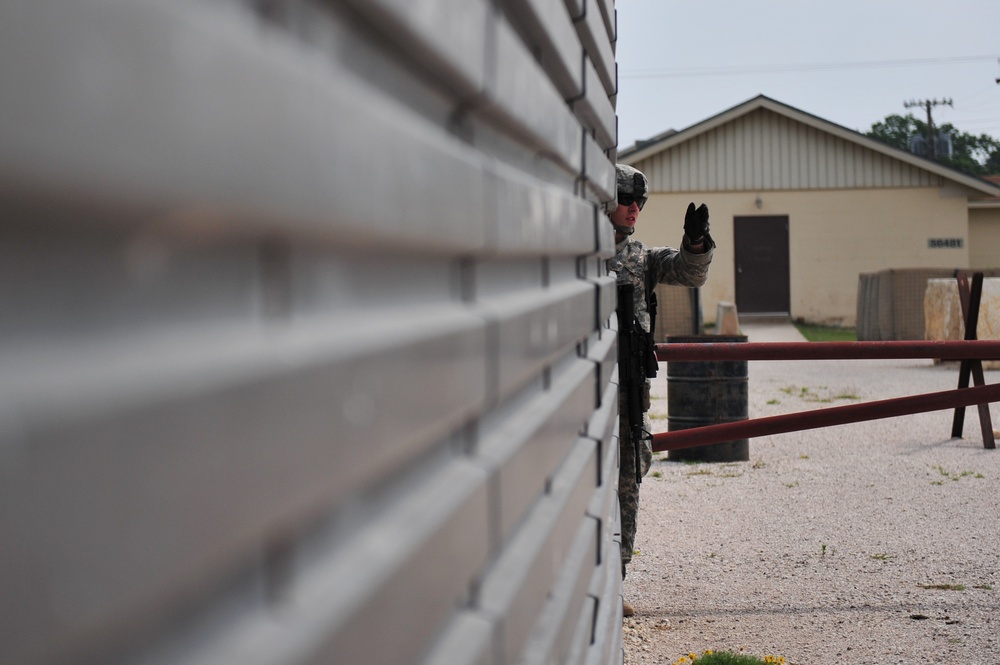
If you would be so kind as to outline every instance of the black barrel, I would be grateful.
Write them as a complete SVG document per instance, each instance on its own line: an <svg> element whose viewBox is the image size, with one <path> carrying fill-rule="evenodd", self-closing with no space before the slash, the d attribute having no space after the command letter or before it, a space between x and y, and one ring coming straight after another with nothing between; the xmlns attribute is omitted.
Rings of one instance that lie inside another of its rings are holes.
<svg viewBox="0 0 1000 665"><path fill-rule="evenodd" d="M748 361L691 361L691 362L667 362L668 400L668 430L673 431L748 419ZM708 445L668 451L668 459L709 462L749 461L749 440L745 438ZM699 335L695 336L668 336L666 343L734 343L747 341L746 335Z"/></svg>

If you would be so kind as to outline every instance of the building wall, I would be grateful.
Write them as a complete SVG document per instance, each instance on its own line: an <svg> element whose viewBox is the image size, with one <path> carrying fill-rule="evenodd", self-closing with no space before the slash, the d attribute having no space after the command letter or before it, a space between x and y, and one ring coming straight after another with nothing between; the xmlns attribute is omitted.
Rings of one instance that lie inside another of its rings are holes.
<svg viewBox="0 0 1000 665"><path fill-rule="evenodd" d="M734 216L785 215L789 217L791 316L821 323L854 326L859 274L893 268L966 266L969 261L969 244L966 231L967 205L965 197L947 195L937 188L904 188L894 189L734 192L700 192L676 194L652 194L637 224L636 237L651 245L679 246L683 233L683 215L689 201L708 203L712 233L718 245L707 283L702 289L702 302L705 322L714 322L719 301L735 302L735 260L733 242L733 220ZM929 238L966 238L962 248L930 249ZM759 194L762 207L755 205Z"/></svg>
<svg viewBox="0 0 1000 665"><path fill-rule="evenodd" d="M613 278L603 270L614 244L602 203L614 198L615 111L614 10L611 0L311 1L42 0L3 4L0 19L0 503L0 662L24 665L102 663L383 664L622 663L621 586L617 521L617 400Z"/></svg>
<svg viewBox="0 0 1000 665"><path fill-rule="evenodd" d="M742 115L637 162L629 162L647 174L653 191L727 191L923 187L941 184L942 178L846 139L772 111L762 108Z"/></svg>
<svg viewBox="0 0 1000 665"><path fill-rule="evenodd" d="M1000 266L1000 221L1000 208L971 208L969 212L969 268L982 270L995 268Z"/></svg>

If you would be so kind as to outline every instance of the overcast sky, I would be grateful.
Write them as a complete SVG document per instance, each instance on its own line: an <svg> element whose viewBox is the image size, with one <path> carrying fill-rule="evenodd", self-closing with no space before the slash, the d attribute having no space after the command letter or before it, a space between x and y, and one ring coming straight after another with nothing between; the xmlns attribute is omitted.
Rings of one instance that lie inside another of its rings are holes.
<svg viewBox="0 0 1000 665"><path fill-rule="evenodd" d="M951 99L953 107L942 105L932 108L934 124L952 123L958 130L977 135L984 133L1000 138L1000 0L837 0L829 3L804 0L617 0L618 36L616 55L619 79L619 150L669 129L683 129L761 94L861 133L890 114L926 116L925 108L906 109L903 102Z"/></svg>

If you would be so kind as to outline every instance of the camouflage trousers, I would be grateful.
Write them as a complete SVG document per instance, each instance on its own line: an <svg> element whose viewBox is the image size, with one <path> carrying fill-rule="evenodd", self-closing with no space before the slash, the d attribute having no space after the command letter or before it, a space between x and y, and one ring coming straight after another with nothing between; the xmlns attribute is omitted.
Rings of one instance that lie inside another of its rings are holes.
<svg viewBox="0 0 1000 665"><path fill-rule="evenodd" d="M619 470L618 489L621 523L621 546L622 578L625 578L627 564L630 563L634 549L639 498L639 485L636 480L635 463L635 448L629 437L628 419L624 413L619 414ZM651 439L644 439L640 446L641 475L645 476L651 466L652 458ZM649 420L643 413L643 432L651 432Z"/></svg>

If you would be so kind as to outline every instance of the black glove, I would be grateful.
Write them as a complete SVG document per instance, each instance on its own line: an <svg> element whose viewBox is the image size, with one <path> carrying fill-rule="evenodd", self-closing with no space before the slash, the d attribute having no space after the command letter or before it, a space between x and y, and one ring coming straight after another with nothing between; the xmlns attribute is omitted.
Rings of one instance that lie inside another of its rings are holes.
<svg viewBox="0 0 1000 665"><path fill-rule="evenodd" d="M696 210L695 205L692 201L688 207L685 217L684 230L690 244L697 244L703 241L705 237L709 235L709 213L707 205L703 203Z"/></svg>

